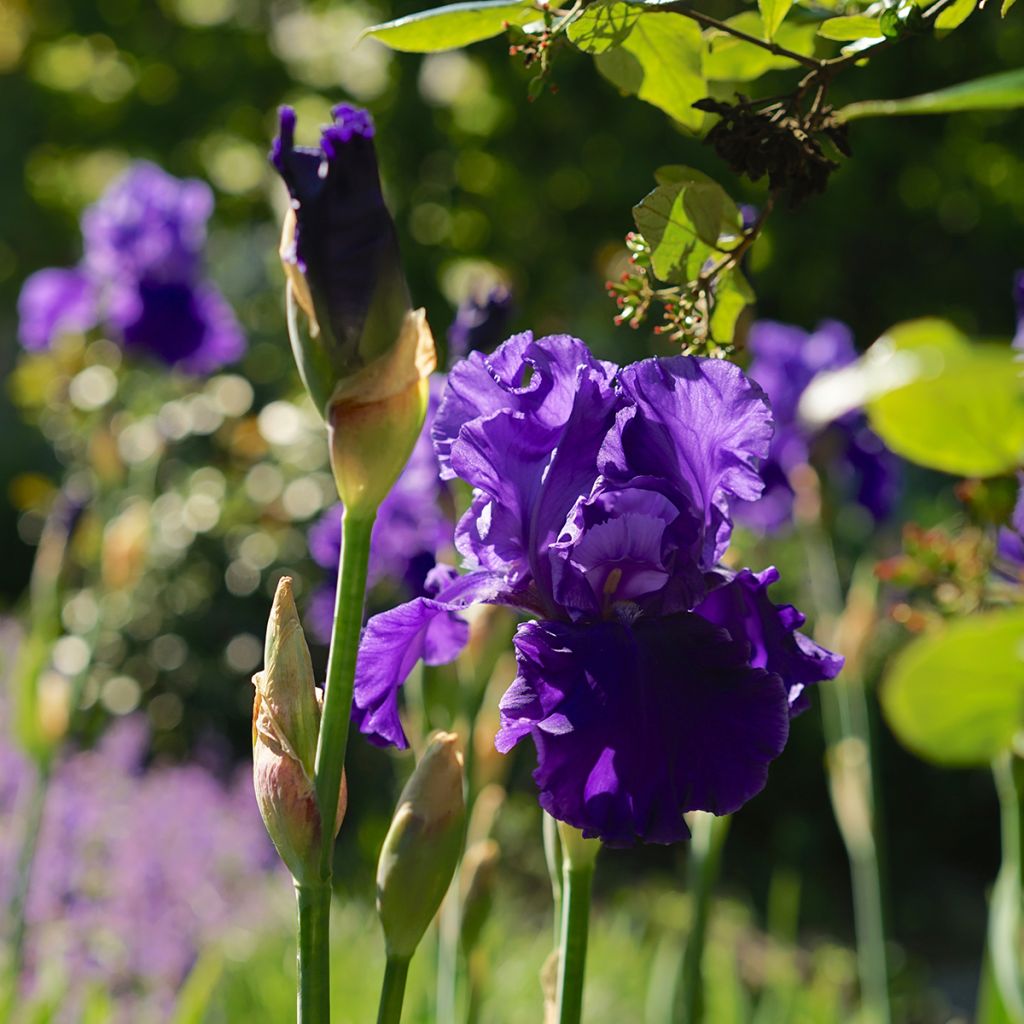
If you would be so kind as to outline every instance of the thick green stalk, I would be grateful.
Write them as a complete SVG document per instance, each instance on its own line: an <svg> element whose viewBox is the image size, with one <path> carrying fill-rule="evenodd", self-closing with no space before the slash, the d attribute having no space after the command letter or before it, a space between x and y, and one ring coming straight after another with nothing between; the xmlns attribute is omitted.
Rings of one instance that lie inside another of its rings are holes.
<svg viewBox="0 0 1024 1024"><path fill-rule="evenodd" d="M1024 965L1021 961L1020 942L1024 888L1024 760L1007 752L994 762L993 769L1001 812L1002 856L1000 870L991 896L988 935L988 952L992 975L1005 1018L1016 1024L1024 1023Z"/></svg>
<svg viewBox="0 0 1024 1024"><path fill-rule="evenodd" d="M890 1024L891 1017L883 890L879 862L869 705L863 682L848 668L835 679L819 683L832 807L850 860L859 977L865 1024ZM818 519L801 523L812 602L819 616L815 637L828 646L834 642L836 626L843 607L842 590L832 544Z"/></svg>
<svg viewBox="0 0 1024 1024"><path fill-rule="evenodd" d="M377 1024L400 1024L406 984L410 961L408 957L396 957L388 955L379 1006Z"/></svg>
<svg viewBox="0 0 1024 1024"><path fill-rule="evenodd" d="M315 780L317 801L323 821L332 820L337 806L347 746L358 645L362 624L371 533L375 517L355 519L345 512L342 517L342 540L333 629L327 670L323 710L315 763ZM330 883L335 839L332 828L324 830L320 862L320 878L325 884Z"/></svg>
<svg viewBox="0 0 1024 1024"><path fill-rule="evenodd" d="M559 968L557 990L558 1024L579 1024L581 1017L592 883L594 868L593 863L573 864L568 856L563 861L562 896L562 909Z"/></svg>
<svg viewBox="0 0 1024 1024"><path fill-rule="evenodd" d="M675 1002L674 1019L682 1024L700 1024L704 1019L704 993L703 958L713 893L719 870L722 850L728 830L730 817L717 817L705 812L696 812L691 823L691 838L688 871L688 880L691 902L691 925L683 951Z"/></svg>
<svg viewBox="0 0 1024 1024"><path fill-rule="evenodd" d="M326 1024L330 1016L329 925L331 893L330 884L296 885L298 924L298 942L297 961L298 975L297 998L297 1024Z"/></svg>

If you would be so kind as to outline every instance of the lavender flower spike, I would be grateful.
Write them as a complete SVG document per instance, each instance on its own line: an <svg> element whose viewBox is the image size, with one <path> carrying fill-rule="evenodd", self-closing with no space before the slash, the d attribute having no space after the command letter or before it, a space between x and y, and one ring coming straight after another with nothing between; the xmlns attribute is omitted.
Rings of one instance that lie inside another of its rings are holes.
<svg viewBox="0 0 1024 1024"><path fill-rule="evenodd" d="M528 736L536 747L540 804L555 817L610 844L677 841L688 834L682 815L691 809L730 814L764 787L769 763L785 746L791 717L807 705L806 685L838 674L843 660L797 632L804 619L793 607L773 605L766 592L777 572L728 571L719 564L729 545L733 504L757 499L763 486L757 467L769 450L773 421L762 389L730 363L692 358L652 359L624 368L595 359L579 339L522 334L508 339L490 357L476 352L453 369L432 430L444 477L459 476L473 488L472 504L456 529L456 544L470 572L449 578L437 591L370 619L360 649L353 716L361 731L377 742L404 744L397 691L419 656L433 664L456 655L460 638L439 628L447 617L478 601L513 605L533 616L514 637L519 673L502 700L497 749L507 751Z"/></svg>

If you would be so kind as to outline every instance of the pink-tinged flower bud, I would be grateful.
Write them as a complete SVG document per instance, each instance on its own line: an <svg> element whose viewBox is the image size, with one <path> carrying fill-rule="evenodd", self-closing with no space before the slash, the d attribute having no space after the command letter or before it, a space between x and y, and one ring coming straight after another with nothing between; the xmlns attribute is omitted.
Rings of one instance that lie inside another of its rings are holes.
<svg viewBox="0 0 1024 1024"><path fill-rule="evenodd" d="M465 819L462 757L457 748L458 738L454 733L437 732L431 737L427 748L402 792L390 828L382 846L377 870L377 904L389 957L410 958L442 902L453 876L463 844Z"/></svg>
<svg viewBox="0 0 1024 1024"><path fill-rule="evenodd" d="M279 582L267 628L264 670L254 676L255 694L253 710L253 764L255 793L265 825L279 855L297 882L303 883L317 872L322 833L321 818L314 789L314 764L321 711L310 658L293 597L291 578L283 577ZM343 777L333 831L336 836L346 809L347 791Z"/></svg>

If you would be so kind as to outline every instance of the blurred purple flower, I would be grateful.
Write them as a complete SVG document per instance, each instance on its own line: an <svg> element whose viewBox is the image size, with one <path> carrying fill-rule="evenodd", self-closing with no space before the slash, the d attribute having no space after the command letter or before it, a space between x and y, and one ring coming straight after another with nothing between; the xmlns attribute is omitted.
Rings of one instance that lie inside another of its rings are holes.
<svg viewBox="0 0 1024 1024"><path fill-rule="evenodd" d="M448 359L450 364L474 351L490 352L507 337L513 305L510 291L504 285L495 285L484 295L472 294L462 302L448 331Z"/></svg>
<svg viewBox="0 0 1024 1024"><path fill-rule="evenodd" d="M753 358L748 372L763 387L770 400L776 427L769 452L760 469L765 491L757 502L738 502L734 509L738 520L764 532L774 532L787 526L792 520L794 492L789 477L796 468L810 461L815 450L822 450L829 459L829 476L847 477L844 485L877 522L889 517L899 491L899 462L868 426L864 415L856 411L829 425L823 433L809 430L798 418L797 411L801 395L817 374L853 363L857 355L849 328L836 321L825 321L811 334L797 327L770 321L760 321L752 326L747 342Z"/></svg>
<svg viewBox="0 0 1024 1024"><path fill-rule="evenodd" d="M58 768L49 789L28 904L29 940L25 988L31 990L36 974L58 972L70 986L59 1020L75 1021L78 1002L88 988L98 986L112 995L119 1010L118 1021L162 1020L198 954L233 930L259 930L265 921L268 887L277 860L263 827L247 772L226 787L208 771L195 765L142 769L148 736L143 719L117 721L95 749L71 755ZM31 783L31 768L10 746L0 742L0 895L11 891L22 808L22 794Z"/></svg>
<svg viewBox="0 0 1024 1024"><path fill-rule="evenodd" d="M1009 524L998 531L995 555L995 571L1003 578L1016 583L1024 583L1024 474L1018 474L1019 489L1017 498Z"/></svg>
<svg viewBox="0 0 1024 1024"><path fill-rule="evenodd" d="M434 375L424 425L406 466L392 490L380 506L372 534L368 584L372 587L386 580L396 583L402 596L411 597L423 594L428 575L435 565L438 551L452 544L454 528L452 520L441 507L447 487L441 479L430 435L444 382L444 377ZM341 515L343 506L339 503L327 510L308 532L308 543L313 560L328 571L328 581L313 593L307 611L307 623L314 636L322 642L329 642L332 630L341 540Z"/></svg>
<svg viewBox="0 0 1024 1024"><path fill-rule="evenodd" d="M791 716L805 705L805 685L837 674L843 661L797 632L804 619L794 608L772 604L766 591L778 574L728 571L719 564L729 544L731 503L755 499L763 487L756 466L768 454L772 418L762 390L730 362L690 358L652 359L623 368L595 359L580 340L564 336L536 339L527 333L511 337L489 357L477 352L453 368L434 423L433 437L444 480L459 476L474 488L471 506L456 528L456 545L470 571L465 575L434 573L435 592L371 618L359 652L353 720L373 742L407 745L397 706L399 688L418 658L434 665L455 658L466 636L452 628L451 617L477 601L513 605L537 617L519 627L515 640L519 673L502 700L498 750L507 751L527 736L536 744L540 803L550 814L610 843L672 842L687 836L683 812L698 809L730 814L764 787L769 763L785 746Z"/></svg>
<svg viewBox="0 0 1024 1024"><path fill-rule="evenodd" d="M176 179L151 163L137 161L82 217L84 256L77 269L45 269L27 278L18 301L20 339L25 349L45 349L64 331L84 331L101 324L126 347L192 373L207 372L239 358L246 348L243 335L232 310L218 290L203 278L203 254L206 238L206 224L214 205L211 191L203 181Z"/></svg>

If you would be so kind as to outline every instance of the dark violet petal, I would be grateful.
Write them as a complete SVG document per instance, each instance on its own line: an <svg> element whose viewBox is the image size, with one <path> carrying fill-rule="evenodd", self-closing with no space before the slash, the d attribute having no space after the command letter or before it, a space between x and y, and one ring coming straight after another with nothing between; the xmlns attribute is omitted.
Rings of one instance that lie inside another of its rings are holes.
<svg viewBox="0 0 1024 1024"><path fill-rule="evenodd" d="M744 569L736 573L718 570L714 575L725 582L710 592L694 612L715 625L726 629L736 642L749 644L750 664L778 675L785 685L791 709L795 714L807 706L805 686L834 677L842 670L844 658L821 647L799 631L806 618L791 605L774 605L768 596L768 587L779 579L779 573L773 566L759 573Z"/></svg>
<svg viewBox="0 0 1024 1024"><path fill-rule="evenodd" d="M404 748L408 745L398 712L398 692L415 665L421 659L432 666L454 660L468 639L468 624L456 614L477 602L492 602L500 599L505 584L489 572L461 575L438 592L435 598L420 597L371 618L363 632L357 661L352 718L362 732L376 745L393 745Z"/></svg>
<svg viewBox="0 0 1024 1024"><path fill-rule="evenodd" d="M795 493L784 470L776 460L770 457L762 464L760 471L764 486L761 497L753 502L739 501L733 503L732 510L735 520L747 527L765 534L776 533L791 525Z"/></svg>
<svg viewBox="0 0 1024 1024"><path fill-rule="evenodd" d="M231 308L220 293L211 285L168 284L148 280L139 282L137 290L138 303L126 320L113 323L122 335L126 349L145 353L189 373L207 373L237 360L245 351L245 339Z"/></svg>
<svg viewBox="0 0 1024 1024"><path fill-rule="evenodd" d="M295 113L285 106L279 111L279 132L269 158L289 189L296 218L294 262L304 272L320 323L330 334L328 353L333 369L340 376L348 375L395 343L403 319L411 305L401 263L396 229L383 197L373 139L373 122L365 111L343 104L334 108L334 123L323 128L320 149L294 147Z"/></svg>
<svg viewBox="0 0 1024 1024"><path fill-rule="evenodd" d="M534 444L540 444L543 438L557 435L572 414L579 368L587 367L610 384L616 367L594 359L584 343L569 336L548 336L535 341L531 331L509 337L492 355L474 351L451 369L432 433L443 477L449 479L457 475L451 466L451 453L462 428L468 423L505 411L520 417Z"/></svg>
<svg viewBox="0 0 1024 1024"><path fill-rule="evenodd" d="M22 345L29 350L45 349L60 333L86 331L98 323L97 300L93 283L87 274L79 270L45 269L32 274L23 285L18 299L19 337Z"/></svg>
<svg viewBox="0 0 1024 1024"><path fill-rule="evenodd" d="M527 734L535 741L538 763L534 777L540 789L540 804L551 814L614 846L643 842L672 843L688 836L682 813L700 808L718 814L732 813L764 787L769 763L784 747L790 726L786 694L778 676L746 664L747 648L699 616L684 613L659 619L640 619L629 627L611 621L587 625L532 621L521 626L515 639L519 674L501 702L502 726L497 738L498 750L507 750Z"/></svg>
<svg viewBox="0 0 1024 1024"><path fill-rule="evenodd" d="M463 358L473 351L491 352L507 335L507 328L512 312L512 300L510 291L503 285L496 285L483 297L472 295L461 304L448 331L448 352L449 364Z"/></svg>
<svg viewBox="0 0 1024 1024"><path fill-rule="evenodd" d="M772 415L762 390L731 362L680 356L666 359L650 359L624 368L620 375L622 390L635 404L635 410L624 410L602 453L602 472L614 480L645 474L667 478L687 497L694 510L704 513L704 539L696 554L698 562L709 570L723 554L730 536L729 504L736 499L755 500L763 489L757 462L767 456L772 432Z"/></svg>

